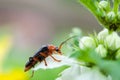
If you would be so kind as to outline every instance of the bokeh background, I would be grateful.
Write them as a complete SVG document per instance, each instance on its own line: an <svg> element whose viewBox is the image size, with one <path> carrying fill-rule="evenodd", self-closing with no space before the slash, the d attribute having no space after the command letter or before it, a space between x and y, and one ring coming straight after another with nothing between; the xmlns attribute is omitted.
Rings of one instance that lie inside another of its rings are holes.
<svg viewBox="0 0 120 80"><path fill-rule="evenodd" d="M85 35L94 31L100 31L102 27L99 27L98 23L91 13L85 8L81 5L79 4L77 0L0 0L0 79L3 80L27 80L29 75L31 75L31 71L24 73L24 66L29 57L33 55L42 45L47 44L53 44L57 46L64 40L67 38L72 29L72 28L77 27L81 29ZM36 72L35 76L30 80L53 80L59 75L57 75L61 70L65 68L66 67L60 67L62 68L57 68L53 70L42 70L42 69Z"/></svg>

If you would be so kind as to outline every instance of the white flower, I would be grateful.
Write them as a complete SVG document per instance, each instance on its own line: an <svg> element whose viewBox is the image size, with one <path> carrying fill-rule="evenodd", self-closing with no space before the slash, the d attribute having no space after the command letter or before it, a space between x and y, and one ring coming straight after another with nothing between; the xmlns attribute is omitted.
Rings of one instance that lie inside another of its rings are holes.
<svg viewBox="0 0 120 80"><path fill-rule="evenodd" d="M60 77L55 80L112 80L110 75L109 77L108 75L108 77L103 75L99 70L98 68L89 68L77 65L73 65L75 66L71 66L71 67L67 69L62 72Z"/></svg>
<svg viewBox="0 0 120 80"><path fill-rule="evenodd" d="M95 48L96 45L94 39L90 37L86 36L86 37L81 38L79 42L79 47L83 50L85 50L89 48Z"/></svg>
<svg viewBox="0 0 120 80"><path fill-rule="evenodd" d="M112 80L111 76L108 76L108 77L104 75L100 72L98 68L91 68L93 69L89 69L82 73L80 73L82 74L75 79L76 80Z"/></svg>
<svg viewBox="0 0 120 80"><path fill-rule="evenodd" d="M98 5L99 8L106 10L109 8L109 3L106 1L100 1Z"/></svg>
<svg viewBox="0 0 120 80"><path fill-rule="evenodd" d="M100 32L99 33L97 37L100 42L104 42L104 40L109 34L108 29L105 28L105 29Z"/></svg>
<svg viewBox="0 0 120 80"><path fill-rule="evenodd" d="M101 44L99 45L98 46L95 50L98 54L99 55L102 57L106 57L107 55L107 51L105 47Z"/></svg>
<svg viewBox="0 0 120 80"><path fill-rule="evenodd" d="M114 20L116 16L114 12L115 11L112 11L108 13L106 17L106 21L110 22L114 21Z"/></svg>
<svg viewBox="0 0 120 80"><path fill-rule="evenodd" d="M63 80L61 78L57 78L56 80Z"/></svg>
<svg viewBox="0 0 120 80"><path fill-rule="evenodd" d="M40 64L39 62L39 65L34 68L33 69L33 70L37 70L41 68L42 69L50 69L60 67L65 65L70 66L76 63L78 63L73 59L71 59L65 56L61 55L53 54L53 55L56 59L61 60L61 62L57 62L53 60L50 56L46 58L47 65L46 67L44 62L43 60Z"/></svg>
<svg viewBox="0 0 120 80"><path fill-rule="evenodd" d="M70 35L71 37L75 35L81 35L82 33L82 31L78 28L76 27L72 29L72 33Z"/></svg>
<svg viewBox="0 0 120 80"><path fill-rule="evenodd" d="M112 50L116 50L116 49L120 48L120 39L119 35L115 32L113 32L109 34L109 33L108 29L105 29L99 33L97 37L99 41L100 42L104 43L105 46Z"/></svg>
<svg viewBox="0 0 120 80"><path fill-rule="evenodd" d="M73 65L75 66L70 66L72 67L65 69L61 74L60 72L61 76L62 77L57 78L57 80L75 80L75 78L79 76L81 73L81 69L79 65Z"/></svg>
<svg viewBox="0 0 120 80"><path fill-rule="evenodd" d="M120 38L116 32L112 32L111 34L106 37L105 42L105 43L109 49L114 50L118 49L119 47L120 49Z"/></svg>

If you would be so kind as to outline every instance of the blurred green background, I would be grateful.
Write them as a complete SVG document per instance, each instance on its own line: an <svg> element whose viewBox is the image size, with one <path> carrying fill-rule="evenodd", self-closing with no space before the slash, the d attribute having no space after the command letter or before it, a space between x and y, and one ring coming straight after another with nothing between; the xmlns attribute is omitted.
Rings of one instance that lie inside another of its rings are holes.
<svg viewBox="0 0 120 80"><path fill-rule="evenodd" d="M98 31L101 29L98 24L98 23L91 13L87 10L75 0L0 0L0 79L3 80L27 80L30 75L31 75L31 71L24 73L24 67L26 62L30 56L31 56L36 52L37 52L40 47L45 44L53 44L57 46L64 40L67 38L73 27L78 27L82 29L85 34L85 32L89 33L95 31L93 30ZM33 80L54 80L58 75L65 67L62 67L58 68L49 70L40 70L36 71L34 77L30 79ZM64 48L62 51L64 52Z"/></svg>

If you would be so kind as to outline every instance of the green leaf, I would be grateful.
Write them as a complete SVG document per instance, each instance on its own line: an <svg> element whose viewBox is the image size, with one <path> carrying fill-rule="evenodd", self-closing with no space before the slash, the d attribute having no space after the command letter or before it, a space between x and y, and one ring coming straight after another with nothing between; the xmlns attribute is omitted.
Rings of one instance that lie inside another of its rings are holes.
<svg viewBox="0 0 120 80"><path fill-rule="evenodd" d="M81 61L86 63L86 65L80 65L83 66L88 66L89 67L96 66L100 69L103 74L107 76L110 75L111 76L113 80L120 80L120 68L119 70L120 66L120 59L119 61L115 60L117 61L108 60L104 60L106 59L99 57L101 56L98 56L96 52L93 50L92 49L90 50L83 51L79 49L80 50L77 50L70 56L76 59L81 62Z"/></svg>
<svg viewBox="0 0 120 80"><path fill-rule="evenodd" d="M104 72L113 77L111 78L114 80L120 80L120 68L119 70L120 66L120 61L116 61L104 60L100 60L100 62L98 64L99 68Z"/></svg>
<svg viewBox="0 0 120 80"><path fill-rule="evenodd" d="M80 2L81 3L94 14L96 15L97 7L96 5L99 3L97 2L101 0L79 0Z"/></svg>
<svg viewBox="0 0 120 80"><path fill-rule="evenodd" d="M113 0L113 2L110 0L79 0L79 2L89 10L93 15L94 16L95 16L98 21L103 27L107 28L111 31L120 31L119 16L118 18L119 14L118 16L119 10L119 6L120 0ZM108 14L112 12L115 14Z"/></svg>

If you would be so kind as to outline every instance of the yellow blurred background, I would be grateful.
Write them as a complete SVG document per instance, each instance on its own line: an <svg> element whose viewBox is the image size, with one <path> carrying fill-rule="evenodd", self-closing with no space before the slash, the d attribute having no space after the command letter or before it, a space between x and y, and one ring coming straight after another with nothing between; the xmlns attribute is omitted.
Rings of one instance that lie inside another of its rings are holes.
<svg viewBox="0 0 120 80"><path fill-rule="evenodd" d="M51 44L51 43L57 46L59 44L68 37L68 35L73 27L77 27L81 28L84 32L90 33L90 32L95 30L98 31L101 29L98 24L94 17L83 6L79 4L77 0L0 0L0 79L3 80L27 80L27 79L30 74L28 71L28 73L24 73L24 66L29 57L33 55L40 47L41 46L45 44ZM47 71L41 70L36 76L41 75L40 80L53 80L57 75L63 68L64 67L61 68ZM38 80L39 78L39 77L37 78L30 79L33 80ZM48 76L47 73L51 73L52 76Z"/></svg>

